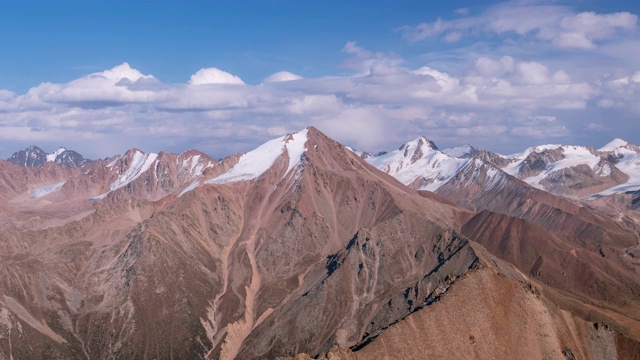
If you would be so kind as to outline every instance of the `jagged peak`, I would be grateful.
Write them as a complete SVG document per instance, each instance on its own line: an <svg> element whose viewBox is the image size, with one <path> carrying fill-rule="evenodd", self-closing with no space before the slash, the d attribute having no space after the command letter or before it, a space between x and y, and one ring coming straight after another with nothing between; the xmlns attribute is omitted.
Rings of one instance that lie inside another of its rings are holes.
<svg viewBox="0 0 640 360"><path fill-rule="evenodd" d="M123 157L126 157L133 156L138 153L139 153L143 155L147 154L143 151L137 148L129 148L123 155Z"/></svg>
<svg viewBox="0 0 640 360"><path fill-rule="evenodd" d="M179 154L179 157L187 157L200 156L213 160L215 160L203 152L196 149L189 149Z"/></svg>
<svg viewBox="0 0 640 360"><path fill-rule="evenodd" d="M22 150L16 152L7 160L16 164L29 167L42 167L46 163L54 163L74 167L82 166L87 161L80 154L72 150L68 150L64 146L51 153L46 152L36 145L32 145Z"/></svg>
<svg viewBox="0 0 640 360"><path fill-rule="evenodd" d="M425 136L421 136L417 138L400 146L399 150L407 152L408 151L422 150L423 151L437 151L439 150L435 143L429 139ZM416 150L410 150L414 148Z"/></svg>
<svg viewBox="0 0 640 360"><path fill-rule="evenodd" d="M33 153L33 152L37 153L41 153L46 154L46 152L41 148L35 145L30 145L24 149L17 151L13 154L14 156L20 153L21 152Z"/></svg>
<svg viewBox="0 0 640 360"><path fill-rule="evenodd" d="M24 151L40 151L44 152L44 150L43 150L39 147L35 145L32 145L24 149Z"/></svg>

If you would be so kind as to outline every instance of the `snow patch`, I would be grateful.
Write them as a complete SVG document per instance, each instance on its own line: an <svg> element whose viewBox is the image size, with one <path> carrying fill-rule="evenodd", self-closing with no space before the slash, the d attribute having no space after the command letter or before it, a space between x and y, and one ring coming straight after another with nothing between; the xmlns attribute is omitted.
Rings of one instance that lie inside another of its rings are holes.
<svg viewBox="0 0 640 360"><path fill-rule="evenodd" d="M624 156L614 165L621 171L629 176L628 181L627 182L613 187L596 194L595 194L589 198L593 198L610 195L617 193L640 190L640 155L634 151L623 148L619 148L614 151Z"/></svg>
<svg viewBox="0 0 640 360"><path fill-rule="evenodd" d="M158 154L153 153L145 154L137 150L136 150L131 159L131 164L127 170L118 177L111 185L109 190L105 193L92 198L89 200L95 200L104 199L109 193L127 185L135 180L148 170L158 157ZM108 167L115 165L115 162L120 158L118 158L108 165Z"/></svg>
<svg viewBox="0 0 640 360"><path fill-rule="evenodd" d="M180 193L178 197L180 197L186 193L195 189L199 186L199 182L201 181L195 181L187 187Z"/></svg>
<svg viewBox="0 0 640 360"><path fill-rule="evenodd" d="M251 151L242 155L236 165L227 172L213 179L207 181L206 184L235 182L253 179L258 177L268 170L281 155L286 151L288 158L288 167L286 173L300 163L302 155L306 149L305 145L307 141L307 128L302 131L271 140Z"/></svg>
<svg viewBox="0 0 640 360"><path fill-rule="evenodd" d="M108 192L91 198L88 200L100 200L106 198L106 196L110 193Z"/></svg>
<svg viewBox="0 0 640 360"><path fill-rule="evenodd" d="M137 150L132 157L131 166L122 174L118 178L110 187L110 192L127 185L138 178L138 177L149 169L153 163L157 158L158 154L153 153L145 154Z"/></svg>
<svg viewBox="0 0 640 360"><path fill-rule="evenodd" d="M105 166L108 168L112 167L117 163L120 158L120 156L116 156L110 163Z"/></svg>
<svg viewBox="0 0 640 360"><path fill-rule="evenodd" d="M546 168L536 175L521 179L535 187L542 189L541 181L550 176L557 171L573 167L584 164L588 166L593 170L597 172L601 158L593 153L590 149L584 146L577 146L545 145L530 148L522 154L509 156L509 158L514 158L518 160L501 169L512 176L517 176L519 172L520 168L527 156L534 152L540 153L546 150L552 150L561 148L563 150L564 158L546 165Z"/></svg>
<svg viewBox="0 0 640 360"><path fill-rule="evenodd" d="M63 181L58 183L47 185L37 188L32 191L32 198L40 198L50 194L57 191L61 189L62 187L66 182L67 181Z"/></svg>
<svg viewBox="0 0 640 360"><path fill-rule="evenodd" d="M205 162L201 155L198 154L191 157L187 157L182 160L182 164L180 170L181 174L185 174L189 175L187 180L192 180L202 175L205 169L206 169L214 165L210 162Z"/></svg>
<svg viewBox="0 0 640 360"><path fill-rule="evenodd" d="M547 150L554 150L562 147L562 145L556 144L547 144L545 145L534 146L527 149L523 152L505 156L503 155L501 156L507 159L516 160L508 166L513 168L514 164L518 164L525 159L532 153L539 153L543 152ZM508 173L512 176L514 174Z"/></svg>
<svg viewBox="0 0 640 360"><path fill-rule="evenodd" d="M62 147L50 154L46 155L46 161L49 162L54 162L58 155L67 150L66 149Z"/></svg>

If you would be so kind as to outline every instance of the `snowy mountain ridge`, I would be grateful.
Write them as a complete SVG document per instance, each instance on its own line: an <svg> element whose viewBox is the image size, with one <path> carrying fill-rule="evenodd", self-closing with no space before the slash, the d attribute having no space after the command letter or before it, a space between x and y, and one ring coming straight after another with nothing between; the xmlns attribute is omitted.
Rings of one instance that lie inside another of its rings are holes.
<svg viewBox="0 0 640 360"><path fill-rule="evenodd" d="M520 153L509 155L503 155L476 149L469 145L440 151L431 141L426 147L426 137L421 137L402 145L399 149L380 156L366 157L366 161L383 171L395 177L403 183L419 190L435 191L452 179L470 163L479 161L489 164L503 172L524 181L537 188L557 194L577 198L591 198L640 189L640 148L621 139L615 139L599 149L583 146L548 144L531 147Z"/></svg>
<svg viewBox="0 0 640 360"><path fill-rule="evenodd" d="M393 176L406 185L421 190L436 191L454 178L470 171L477 172L485 165L483 172L495 182L504 181L504 175L509 175L524 181L534 187L560 195L581 199L591 199L614 194L640 190L640 147L618 138L598 149L586 146L551 144L533 146L520 153L504 155L477 149L469 145L440 150L432 140L422 136L402 145L396 150L375 155L346 147L375 167ZM180 195L206 184L215 184L251 180L259 177L279 160L286 168L285 175L298 165L306 149L307 128L266 142L252 151L234 156L210 176L205 176L205 171L217 163L201 152L179 154L171 168L175 168L177 179L167 180L167 165L164 166L164 174L160 174L160 154L146 153L136 149L131 149L121 156L114 156L106 166L114 175L102 192L91 196L93 200L104 198L110 193L127 186L141 177L147 182L163 183L166 191L176 186L181 189ZM81 167L88 161L79 154L61 147L49 155L35 145L14 154L8 161L24 166L42 167L46 162L61 164L71 167ZM41 197L60 190L63 186L55 183L33 194Z"/></svg>

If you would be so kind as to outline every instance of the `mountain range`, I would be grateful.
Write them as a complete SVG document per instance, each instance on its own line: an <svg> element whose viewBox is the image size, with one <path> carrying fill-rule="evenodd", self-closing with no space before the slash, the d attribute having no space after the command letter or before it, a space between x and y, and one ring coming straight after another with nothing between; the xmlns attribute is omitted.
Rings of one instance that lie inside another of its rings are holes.
<svg viewBox="0 0 640 360"><path fill-rule="evenodd" d="M107 159L89 160L64 147L50 155L33 145L0 164L0 359L165 359L243 359L284 357L362 359L478 358L567 359L639 358L640 350L640 264L638 199L640 191L640 148L618 139L599 149L580 146L544 145L506 156L468 146L440 151L427 137L420 137L391 152L374 155L352 150L311 127L270 141L249 152L218 161L195 149L179 154L143 152L135 149Z"/></svg>

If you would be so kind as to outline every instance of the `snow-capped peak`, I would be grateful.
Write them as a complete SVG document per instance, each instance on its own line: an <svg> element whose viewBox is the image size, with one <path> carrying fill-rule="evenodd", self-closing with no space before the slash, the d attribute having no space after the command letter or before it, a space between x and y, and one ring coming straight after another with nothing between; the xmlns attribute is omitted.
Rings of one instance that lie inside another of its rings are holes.
<svg viewBox="0 0 640 360"><path fill-rule="evenodd" d="M455 158L441 152L433 142L422 136L414 140L402 145L399 149L380 156L372 157L366 159L370 164L387 173L395 177L402 182L406 184L412 184L419 181L418 189L434 191L453 177L468 160Z"/></svg>
<svg viewBox="0 0 640 360"><path fill-rule="evenodd" d="M398 149L400 150L405 158L410 158L414 162L434 152L439 152L437 146L430 140L424 136L420 136L420 137L414 140L404 144Z"/></svg>
<svg viewBox="0 0 640 360"><path fill-rule="evenodd" d="M150 168L158 157L158 154L154 153L150 153L146 154L138 149L131 149L122 157L117 158L107 166L112 167L120 160L126 158L130 158L129 166L120 173L118 177L111 185L108 192L104 193L92 199L103 199L111 192L123 187L137 179Z"/></svg>
<svg viewBox="0 0 640 360"><path fill-rule="evenodd" d="M59 155L65 151L67 150L63 147L60 147L59 149L54 152L50 154L47 154L46 159L47 162L54 162L58 155Z"/></svg>
<svg viewBox="0 0 640 360"><path fill-rule="evenodd" d="M112 191L122 187L128 184L139 177L142 174L148 170L157 158L159 154L152 153L146 154L136 149L130 152L131 154L131 161L130 165L118 178L111 186L110 190Z"/></svg>
<svg viewBox="0 0 640 360"><path fill-rule="evenodd" d="M520 153L518 153L507 156L507 158L516 159L524 159L528 156L533 153L541 153L545 151L558 149L559 148L563 147L562 145L558 144L547 144L543 145L540 145L534 146L527 148L524 152Z"/></svg>
<svg viewBox="0 0 640 360"><path fill-rule="evenodd" d="M223 183L247 180L253 179L258 177L268 170L281 155L286 152L288 159L288 167L286 173L300 163L302 155L306 150L305 145L307 141L308 129L303 130L274 139L267 142L255 149L242 155L236 165L227 172L206 182L209 183Z"/></svg>
<svg viewBox="0 0 640 360"><path fill-rule="evenodd" d="M618 138L616 138L598 150L601 151L613 151L621 147L628 145L628 142L622 139Z"/></svg>

